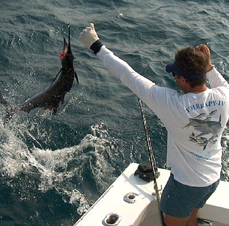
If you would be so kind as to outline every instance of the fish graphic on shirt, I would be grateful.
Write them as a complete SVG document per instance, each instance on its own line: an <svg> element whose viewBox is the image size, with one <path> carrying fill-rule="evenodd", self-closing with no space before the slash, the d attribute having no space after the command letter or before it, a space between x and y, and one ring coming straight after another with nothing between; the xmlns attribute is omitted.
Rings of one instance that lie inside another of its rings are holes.
<svg viewBox="0 0 229 226"><path fill-rule="evenodd" d="M203 146L203 150L205 150L207 146L207 145L211 145L216 143L217 142L218 134L221 129L221 116L220 114L219 121L211 121L211 117L218 111L216 110L215 110L209 113L211 114L207 115L207 117L205 113L201 113L201 114L194 118L189 118L189 123L184 127L182 128L187 128L191 126L197 131L200 132L197 136L194 132L189 136L190 140L200 146ZM210 138L206 138L205 136L211 134L211 136Z"/></svg>

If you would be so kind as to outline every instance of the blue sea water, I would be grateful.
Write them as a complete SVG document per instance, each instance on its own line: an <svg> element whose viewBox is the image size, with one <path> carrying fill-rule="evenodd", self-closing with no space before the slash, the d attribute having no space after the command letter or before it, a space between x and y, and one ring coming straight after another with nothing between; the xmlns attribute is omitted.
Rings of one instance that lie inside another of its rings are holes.
<svg viewBox="0 0 229 226"><path fill-rule="evenodd" d="M100 38L113 52L126 61L138 72L160 85L177 89L173 78L165 72L165 65L174 58L175 52L182 47L195 46L201 43L208 43L212 54L212 61L229 82L229 53L229 2L225 0L186 1L182 0L134 0L80 0L76 1L70 0L63 1L53 0L30 0L6 1L0 0L0 91L7 100L16 105L44 89L51 83L61 67L58 51L63 49L63 38L68 36L68 24L71 23L71 36L72 50L75 57L74 65L80 81L78 86L75 81L71 90L55 116L48 111L36 109L28 113L18 112L5 128L2 123L6 110L0 105L0 226L69 226L74 224L125 168L129 163L148 161L148 155L139 107L136 97L102 66L98 59L78 41L79 34L88 23L93 22ZM162 168L166 160L166 130L156 116L144 105L151 139L158 166ZM229 131L227 127L222 140L224 150L222 163L223 167L221 180L229 181L229 160L228 153Z"/></svg>

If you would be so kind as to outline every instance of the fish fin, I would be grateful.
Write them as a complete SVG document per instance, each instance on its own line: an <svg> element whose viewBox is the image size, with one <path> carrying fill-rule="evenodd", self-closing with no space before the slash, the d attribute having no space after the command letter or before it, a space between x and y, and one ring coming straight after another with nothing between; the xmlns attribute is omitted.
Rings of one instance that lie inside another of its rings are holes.
<svg viewBox="0 0 229 226"><path fill-rule="evenodd" d="M76 72L77 71L74 71L75 77L77 81L78 85L79 83L79 81L78 76Z"/></svg>
<svg viewBox="0 0 229 226"><path fill-rule="evenodd" d="M59 74L60 74L63 69L61 68L53 80L51 84L52 85L56 79Z"/></svg>
<svg viewBox="0 0 229 226"><path fill-rule="evenodd" d="M61 101L62 105L64 102L65 95L63 95L60 101Z"/></svg>

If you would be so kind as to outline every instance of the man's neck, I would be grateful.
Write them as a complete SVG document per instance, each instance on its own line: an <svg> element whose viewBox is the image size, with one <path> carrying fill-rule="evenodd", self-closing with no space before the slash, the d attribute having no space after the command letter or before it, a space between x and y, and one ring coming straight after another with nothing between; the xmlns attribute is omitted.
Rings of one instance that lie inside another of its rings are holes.
<svg viewBox="0 0 229 226"><path fill-rule="evenodd" d="M207 88L206 84L202 85L193 87L190 87L188 91L187 89L187 92L184 93L196 93L196 94L204 92L208 89Z"/></svg>

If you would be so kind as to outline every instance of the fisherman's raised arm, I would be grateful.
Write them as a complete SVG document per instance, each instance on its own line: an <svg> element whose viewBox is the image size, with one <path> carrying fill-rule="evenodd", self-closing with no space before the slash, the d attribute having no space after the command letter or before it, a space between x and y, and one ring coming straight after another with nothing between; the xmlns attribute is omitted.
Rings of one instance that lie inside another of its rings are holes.
<svg viewBox="0 0 229 226"><path fill-rule="evenodd" d="M169 89L166 90L158 86L153 82L143 76L142 76L135 71L124 61L118 57L114 55L111 51L104 46L100 40L94 28L94 24L91 24L83 30L80 35L79 39L85 46L93 51L99 58L110 72L121 80L123 84L129 88L140 98L153 110L157 110L157 104L162 103L160 102L166 101L166 95L170 96L169 92ZM175 92L172 89L171 92Z"/></svg>
<svg viewBox="0 0 229 226"><path fill-rule="evenodd" d="M203 44L196 46L196 50L201 51L206 57L207 62L208 62L206 70L207 72L207 78L211 87L211 88L215 88L221 86L223 86L229 88L229 84L228 83L224 78L217 70L214 66L211 61L211 55L210 50L207 45Z"/></svg>
<svg viewBox="0 0 229 226"><path fill-rule="evenodd" d="M123 76L129 72L129 71L132 73L136 73L127 63L116 56L110 50L105 47L99 39L97 34L94 28L94 24L91 23L91 24L82 31L80 35L79 39L85 46L93 51L99 58L111 73L118 77L118 78L122 80Z"/></svg>
<svg viewBox="0 0 229 226"><path fill-rule="evenodd" d="M86 47L90 49L96 54L106 67L109 71L125 83L124 78L123 80L124 75L126 78L129 74L139 76L141 76L136 72L124 61L118 57L113 54L110 50L105 47L99 39L99 38L94 28L94 24L91 23L91 24L82 31L80 35L79 39ZM152 83L150 80L146 79L147 82ZM127 85L129 84L124 84Z"/></svg>

